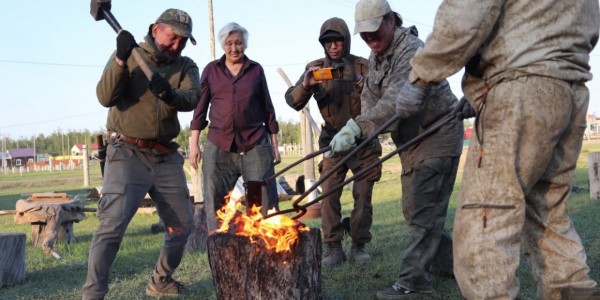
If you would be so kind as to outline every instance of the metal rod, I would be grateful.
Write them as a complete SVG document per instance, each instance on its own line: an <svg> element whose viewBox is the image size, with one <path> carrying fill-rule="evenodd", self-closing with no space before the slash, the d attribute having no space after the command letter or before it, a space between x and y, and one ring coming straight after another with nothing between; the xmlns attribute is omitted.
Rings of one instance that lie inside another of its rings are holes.
<svg viewBox="0 0 600 300"><path fill-rule="evenodd" d="M330 172L321 177L313 186L292 203L292 209L283 210L263 216L263 219L269 218L273 216L294 212L298 213L291 219L297 219L306 214L307 207L318 202L336 190L364 175L370 169L382 163L393 156L411 146L419 142L424 138L436 131L441 127L457 117L457 113L461 111L463 106L465 105L466 99L463 97L451 112L424 131L409 141L400 146L396 149L375 162L359 171L354 175L332 189L330 191L303 205L297 205L301 200L319 185L321 184L329 177L351 157L362 148L376 136L399 119L398 114L389 120L352 151L337 164L333 168Z"/></svg>
<svg viewBox="0 0 600 300"><path fill-rule="evenodd" d="M298 198L292 203L293 209L284 210L270 214L264 217L264 219L268 218L273 216L296 211L298 214L292 218L297 219L306 213L306 207L309 205L298 205L298 203L306 197L333 174L358 152L368 145L375 138L382 132L396 122L400 117L399 115L395 115L381 126L372 134L357 146L353 148L353 150L342 158L329 172L321 176L317 182L310 187ZM316 202L314 200L307 203L315 204Z"/></svg>
<svg viewBox="0 0 600 300"><path fill-rule="evenodd" d="M327 146L325 147L320 149L307 155L300 159L292 163L276 173L272 176L262 181L265 183L268 183L275 179L285 172L297 165L307 160L315 157L321 154L330 150L332 146Z"/></svg>
<svg viewBox="0 0 600 300"><path fill-rule="evenodd" d="M312 201L304 204L304 206L308 206L312 204L312 202L317 202L323 199L342 187L347 184L362 177L366 172L384 162L395 155L413 145L419 142L424 138L428 136L435 131L456 117L452 115L448 115L440 120L416 137L405 143L391 152L384 156L378 160L365 167L351 177L347 179L343 182L339 184L327 192L321 195Z"/></svg>
<svg viewBox="0 0 600 300"><path fill-rule="evenodd" d="M116 33L120 33L119 32L122 28L121 26L111 12L110 9L104 8L106 7L101 7L105 19L110 25Z"/></svg>

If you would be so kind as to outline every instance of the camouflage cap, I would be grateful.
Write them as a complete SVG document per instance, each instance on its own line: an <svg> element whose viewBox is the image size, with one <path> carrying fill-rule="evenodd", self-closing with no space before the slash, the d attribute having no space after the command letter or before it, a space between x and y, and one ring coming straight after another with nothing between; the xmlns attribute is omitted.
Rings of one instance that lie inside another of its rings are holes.
<svg viewBox="0 0 600 300"><path fill-rule="evenodd" d="M158 18L155 23L161 23L169 25L177 35L189 38L192 44L196 46L196 41L192 35L192 20L188 13L184 11L177 9L170 8L163 12Z"/></svg>
<svg viewBox="0 0 600 300"><path fill-rule="evenodd" d="M355 25L354 34L365 32L374 32L378 30L381 24L383 17L387 14L392 11L390 6L387 0L361 0L356 4L355 11Z"/></svg>

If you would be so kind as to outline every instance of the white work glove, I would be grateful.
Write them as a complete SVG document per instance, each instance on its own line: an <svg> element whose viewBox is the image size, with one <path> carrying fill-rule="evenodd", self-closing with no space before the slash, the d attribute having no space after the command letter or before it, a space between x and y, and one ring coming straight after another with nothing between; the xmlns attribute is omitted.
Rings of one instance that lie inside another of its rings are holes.
<svg viewBox="0 0 600 300"><path fill-rule="evenodd" d="M353 119L349 119L346 125L340 129L340 130L332 139L330 143L331 149L323 155L327 158L331 157L338 153L345 152L356 146L356 139L360 138L362 134L359 126Z"/></svg>

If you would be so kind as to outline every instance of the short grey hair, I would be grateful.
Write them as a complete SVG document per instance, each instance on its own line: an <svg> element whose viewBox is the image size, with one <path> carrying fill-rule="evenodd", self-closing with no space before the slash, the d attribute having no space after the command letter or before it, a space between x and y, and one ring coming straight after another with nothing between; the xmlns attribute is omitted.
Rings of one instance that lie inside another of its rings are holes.
<svg viewBox="0 0 600 300"><path fill-rule="evenodd" d="M227 24L220 30L218 35L220 40L222 49L224 50L226 40L229 35L234 32L238 32L241 33L244 45L244 49L246 49L248 45L248 37L249 33L248 32L245 28L234 22L232 22Z"/></svg>

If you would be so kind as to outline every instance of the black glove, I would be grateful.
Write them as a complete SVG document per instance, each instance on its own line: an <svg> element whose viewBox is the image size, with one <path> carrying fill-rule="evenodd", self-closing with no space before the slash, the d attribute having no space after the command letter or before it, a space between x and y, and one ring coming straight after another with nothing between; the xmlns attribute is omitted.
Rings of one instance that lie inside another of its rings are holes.
<svg viewBox="0 0 600 300"><path fill-rule="evenodd" d="M429 89L428 87L406 82L399 92L395 102L396 108L396 115L403 119L411 116L420 111L424 106L426 97L429 95Z"/></svg>
<svg viewBox="0 0 600 300"><path fill-rule="evenodd" d="M152 93L157 97L169 105L173 100L175 95L171 86L169 82L163 77L157 73L154 73L149 83L149 87Z"/></svg>
<svg viewBox="0 0 600 300"><path fill-rule="evenodd" d="M465 98L463 102L461 98L461 102L463 103L462 109L459 110L457 114L457 118L461 120L468 119L474 117L476 117L476 112L470 104Z"/></svg>
<svg viewBox="0 0 600 300"><path fill-rule="evenodd" d="M121 60L126 62L130 55L134 47L139 47L132 34L126 30L122 30L117 36L117 44L116 57Z"/></svg>

